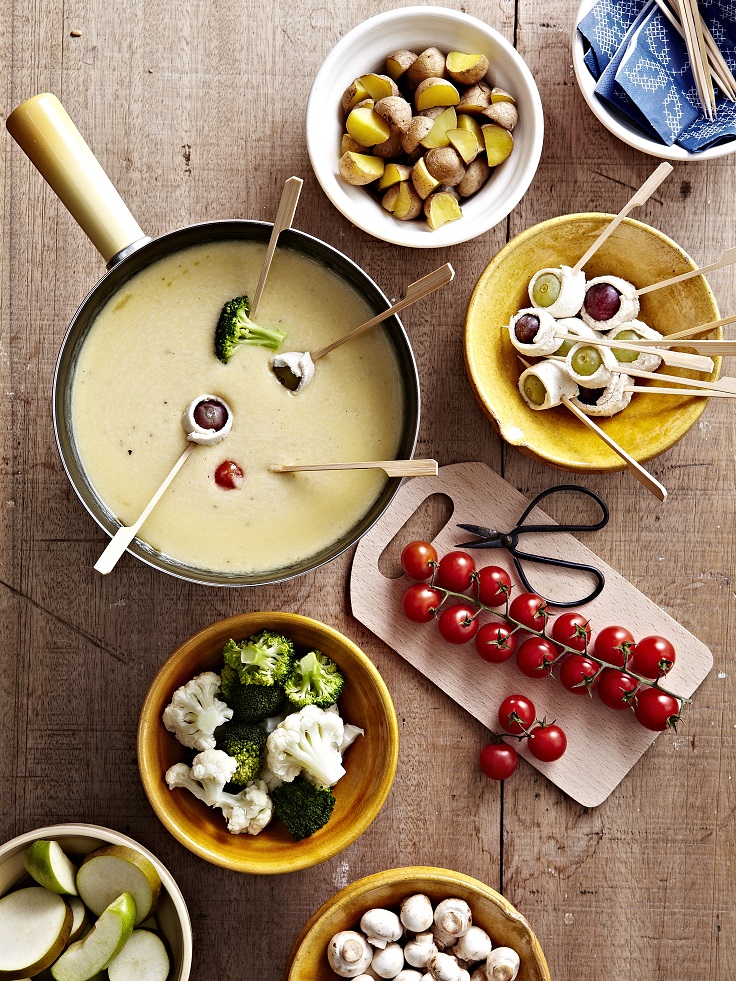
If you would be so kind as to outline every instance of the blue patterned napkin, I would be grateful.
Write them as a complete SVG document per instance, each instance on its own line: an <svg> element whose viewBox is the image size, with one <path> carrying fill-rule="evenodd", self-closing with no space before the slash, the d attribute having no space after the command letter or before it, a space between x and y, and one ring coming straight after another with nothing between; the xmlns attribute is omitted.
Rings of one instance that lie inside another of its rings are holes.
<svg viewBox="0 0 736 981"><path fill-rule="evenodd" d="M736 105L717 94L717 118L711 122L703 115L683 39L651 0L600 0L578 26L590 47L586 55L586 65L597 80L596 93L614 110L625 115L648 135L667 145L677 144L691 152L697 152L715 144L736 137ZM701 12L731 70L736 72L736 0L700 0Z"/></svg>

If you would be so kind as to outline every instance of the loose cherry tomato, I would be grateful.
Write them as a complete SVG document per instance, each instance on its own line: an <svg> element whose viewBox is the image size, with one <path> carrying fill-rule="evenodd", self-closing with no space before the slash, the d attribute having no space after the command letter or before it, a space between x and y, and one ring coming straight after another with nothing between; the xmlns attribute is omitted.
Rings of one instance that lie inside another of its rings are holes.
<svg viewBox="0 0 736 981"><path fill-rule="evenodd" d="M547 617L547 607L543 598L533 593L522 593L515 597L510 605L509 612L510 617L528 628L541 632L544 628Z"/></svg>
<svg viewBox="0 0 736 981"><path fill-rule="evenodd" d="M480 656L489 663L503 663L511 657L516 647L516 635L506 623L490 622L480 627L475 639L476 647Z"/></svg>
<svg viewBox="0 0 736 981"><path fill-rule="evenodd" d="M634 645L634 636L626 628L619 626L607 626L597 634L594 644L594 653L596 657L618 667L625 667L630 653Z"/></svg>
<svg viewBox="0 0 736 981"><path fill-rule="evenodd" d="M433 545L425 541L418 540L407 544L402 552L401 563L404 573L411 578L417 580L426 580L431 576L437 561L437 552Z"/></svg>
<svg viewBox="0 0 736 981"><path fill-rule="evenodd" d="M503 743L492 743L485 746L481 751L479 760L481 771L492 780L504 780L513 774L518 764L518 754L514 748Z"/></svg>
<svg viewBox="0 0 736 981"><path fill-rule="evenodd" d="M426 623L433 619L436 611L443 599L443 594L424 583L418 583L409 587L403 596L402 605L404 613L409 620L419 623Z"/></svg>
<svg viewBox="0 0 736 981"><path fill-rule="evenodd" d="M475 610L468 605L460 604L448 608L440 615L438 626L440 633L444 639L453 644L462 644L472 639L478 631L479 625Z"/></svg>
<svg viewBox="0 0 736 981"><path fill-rule="evenodd" d="M644 638L637 643L634 649L632 657L631 670L645 677L656 679L670 670L674 665L676 658L676 653L672 644L664 637L653 635Z"/></svg>
<svg viewBox="0 0 736 981"><path fill-rule="evenodd" d="M511 579L506 571L502 568L494 566L488 566L479 570L478 577L479 601L487 606L494 607L504 605L512 587Z"/></svg>
<svg viewBox="0 0 736 981"><path fill-rule="evenodd" d="M227 460L221 463L217 468L215 472L215 481L217 485L224 489L239 489L244 481L244 475L243 471L239 465L233 461Z"/></svg>
<svg viewBox="0 0 736 981"><path fill-rule="evenodd" d="M528 741L529 750L539 760L545 762L553 762L561 758L567 747L567 738L561 727L555 724L541 723L531 731Z"/></svg>
<svg viewBox="0 0 736 981"><path fill-rule="evenodd" d="M536 718L536 710L532 700L523 695L517 694L506 697L502 702L498 711L499 724L510 734L521 734L532 726ZM519 719L511 718L516 715Z"/></svg>
<svg viewBox="0 0 736 981"><path fill-rule="evenodd" d="M637 689L638 683L635 679L613 668L605 668L600 675L597 690L599 696L604 705L615 710L622 710L628 707L629 701L624 697Z"/></svg>
<svg viewBox="0 0 736 981"><path fill-rule="evenodd" d="M583 653L587 648L591 632L589 623L585 616L577 612L570 611L557 616L552 625L551 636L556 642Z"/></svg>
<svg viewBox="0 0 736 981"><path fill-rule="evenodd" d="M443 556L439 563L436 584L444 588L456 592L463 592L469 588L472 574L476 568L473 558L465 552L459 551L452 551Z"/></svg>
<svg viewBox="0 0 736 981"><path fill-rule="evenodd" d="M634 703L634 712L637 719L642 726L654 731L662 731L668 728L675 728L676 724L680 717L680 703L672 696L653 688L645 687L637 693Z"/></svg>
<svg viewBox="0 0 736 981"><path fill-rule="evenodd" d="M516 654L516 664L521 673L531 678L544 678L550 676L553 662L558 658L560 652L549 639L532 636L523 642L519 647Z"/></svg>
<svg viewBox="0 0 736 981"><path fill-rule="evenodd" d="M559 674L559 678L564 687L573 694L586 694L598 685L599 678L595 676L600 672L600 666L592 660L580 654L572 654L563 661Z"/></svg>

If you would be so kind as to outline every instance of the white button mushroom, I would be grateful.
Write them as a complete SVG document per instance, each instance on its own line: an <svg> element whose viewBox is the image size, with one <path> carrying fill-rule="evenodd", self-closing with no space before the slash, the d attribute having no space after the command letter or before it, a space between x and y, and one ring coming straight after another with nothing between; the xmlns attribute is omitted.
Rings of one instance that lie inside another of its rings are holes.
<svg viewBox="0 0 736 981"><path fill-rule="evenodd" d="M489 981L514 981L520 968L520 958L516 951L508 947L497 947L490 953L486 961L486 974Z"/></svg>
<svg viewBox="0 0 736 981"><path fill-rule="evenodd" d="M470 977L470 981L488 981L488 976L485 969L485 963L477 967L472 973Z"/></svg>
<svg viewBox="0 0 736 981"><path fill-rule="evenodd" d="M456 938L463 936L470 928L472 924L472 915L469 905L463 900L456 898L450 898L439 903L434 913L434 922L439 931Z"/></svg>
<svg viewBox="0 0 736 981"><path fill-rule="evenodd" d="M355 978L364 973L370 964L373 956L373 951L364 936L356 931L342 931L331 938L328 947L328 959L331 967L340 977Z"/></svg>
<svg viewBox="0 0 736 981"><path fill-rule="evenodd" d="M430 976L435 981L469 981L470 975L460 964L454 956L446 954L440 952L432 956L428 961L427 966Z"/></svg>
<svg viewBox="0 0 736 981"><path fill-rule="evenodd" d="M393 979L401 972L404 967L404 955L402 947L398 944L393 942L387 944L385 948L376 950L371 961L371 968L381 978Z"/></svg>
<svg viewBox="0 0 736 981"><path fill-rule="evenodd" d="M400 905L400 920L407 930L418 934L429 930L433 922L433 911L430 898L423 894L416 894L404 899Z"/></svg>
<svg viewBox="0 0 736 981"><path fill-rule="evenodd" d="M404 955L407 963L413 967L417 967L426 968L428 959L438 952L432 932L418 933L415 938L406 943L404 950Z"/></svg>
<svg viewBox="0 0 736 981"><path fill-rule="evenodd" d="M366 912L361 918L360 927L371 944L375 947L383 949L389 943L395 942L401 938L404 931L398 916L394 913L386 909L374 908Z"/></svg>
<svg viewBox="0 0 736 981"><path fill-rule="evenodd" d="M395 977L394 981L421 981L422 976L421 972L413 969L404 969Z"/></svg>
<svg viewBox="0 0 736 981"><path fill-rule="evenodd" d="M452 951L461 961L473 963L486 959L492 949L492 942L488 934L478 926L472 926L458 941Z"/></svg>

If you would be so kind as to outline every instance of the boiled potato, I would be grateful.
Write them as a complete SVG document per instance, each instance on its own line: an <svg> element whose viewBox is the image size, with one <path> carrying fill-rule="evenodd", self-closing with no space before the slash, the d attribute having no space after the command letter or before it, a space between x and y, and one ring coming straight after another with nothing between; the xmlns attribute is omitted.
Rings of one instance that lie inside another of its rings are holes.
<svg viewBox="0 0 736 981"><path fill-rule="evenodd" d="M347 150L341 157L338 164L340 174L346 182L352 185L364 185L379 179L383 175L384 165L383 159Z"/></svg>

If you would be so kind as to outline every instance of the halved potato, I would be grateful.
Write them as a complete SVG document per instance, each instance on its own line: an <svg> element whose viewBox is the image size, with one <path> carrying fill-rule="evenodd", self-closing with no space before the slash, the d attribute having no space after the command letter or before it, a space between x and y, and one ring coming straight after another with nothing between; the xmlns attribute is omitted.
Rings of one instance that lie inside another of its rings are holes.
<svg viewBox="0 0 736 981"><path fill-rule="evenodd" d="M497 166L508 158L513 149L514 143L511 133L503 127L494 123L489 123L481 127L483 133L488 163L492 167Z"/></svg>
<svg viewBox="0 0 736 981"><path fill-rule="evenodd" d="M437 106L455 106L460 100L460 95L457 89L449 80L433 77L426 79L420 83L416 91L414 101L416 110L419 111Z"/></svg>
<svg viewBox="0 0 736 981"><path fill-rule="evenodd" d="M341 154L342 154L348 151L353 151L362 152L364 148L353 139L349 134L346 133L341 136Z"/></svg>
<svg viewBox="0 0 736 981"><path fill-rule="evenodd" d="M407 131L411 123L413 115L411 104L399 96L390 96L378 101L375 105L375 112L384 119L391 129L395 129L403 133Z"/></svg>
<svg viewBox="0 0 736 981"><path fill-rule="evenodd" d="M518 111L513 103L501 101L491 105L488 109L484 110L483 116L495 123L510 131L514 129L518 121Z"/></svg>
<svg viewBox="0 0 736 981"><path fill-rule="evenodd" d="M377 144L373 147L373 154L384 159L384 161L396 159L402 155L402 133L398 130L391 129L388 139L381 143Z"/></svg>
<svg viewBox="0 0 736 981"><path fill-rule="evenodd" d="M455 189L463 198L471 196L475 193L484 185L490 174L490 168L484 156L479 156L468 165L465 176Z"/></svg>
<svg viewBox="0 0 736 981"><path fill-rule="evenodd" d="M400 95L398 87L394 81L389 76L369 73L359 77L356 81L364 87L370 96L376 102L387 97Z"/></svg>
<svg viewBox="0 0 736 981"><path fill-rule="evenodd" d="M465 174L466 169L460 156L454 148L448 146L430 149L423 159L427 172L441 184L452 186L460 183Z"/></svg>
<svg viewBox="0 0 736 981"><path fill-rule="evenodd" d="M348 87L343 94L341 102L343 112L346 116L358 103L369 97L369 92L362 83L360 79L355 79Z"/></svg>
<svg viewBox="0 0 736 981"><path fill-rule="evenodd" d="M365 185L377 180L382 176L384 168L384 159L347 150L341 157L339 161L339 173L346 182L352 185Z"/></svg>
<svg viewBox="0 0 736 981"><path fill-rule="evenodd" d="M423 199L427 198L431 192L437 188L441 182L431 175L428 170L424 158L420 158L414 165L412 169L411 179L414 187L418 195Z"/></svg>
<svg viewBox="0 0 736 981"><path fill-rule="evenodd" d="M387 123L376 113L374 109L366 106L362 108L356 108L351 111L346 120L346 128L349 135L362 147L369 147L386 141L390 135L390 129Z"/></svg>
<svg viewBox="0 0 736 981"><path fill-rule="evenodd" d="M449 221L457 220L462 217L462 210L456 198L448 192L438 192L430 195L424 202L424 212L427 219L427 223L432 231Z"/></svg>
<svg viewBox="0 0 736 981"><path fill-rule="evenodd" d="M389 54L385 60L386 73L396 82L408 69L418 57L416 53L407 49L400 49Z"/></svg>
<svg viewBox="0 0 736 981"><path fill-rule="evenodd" d="M466 165L473 161L480 151L480 147L477 139L474 133L467 129L463 128L456 128L447 131L447 136L450 144L460 155Z"/></svg>
<svg viewBox="0 0 736 981"><path fill-rule="evenodd" d="M406 73L409 80L417 86L427 78L440 78L444 75L446 62L445 55L437 48L432 46L424 50L408 68Z"/></svg>
<svg viewBox="0 0 736 981"><path fill-rule="evenodd" d="M479 150L484 150L484 141L480 125L474 117L468 114L462 113L457 113L457 127L471 132L476 138Z"/></svg>
<svg viewBox="0 0 736 981"><path fill-rule="evenodd" d="M457 123L457 117L453 105L441 110L434 120L432 128L427 135L420 140L422 146L428 149L436 147L445 147L449 145L449 139L447 135L447 131L456 127Z"/></svg>
<svg viewBox="0 0 736 981"><path fill-rule="evenodd" d="M500 87L493 87L491 94L492 103L505 102L511 103L515 105L516 101L512 95Z"/></svg>
<svg viewBox="0 0 736 981"><path fill-rule="evenodd" d="M464 91L457 105L457 111L465 113L481 113L491 105L491 87L484 82L480 81Z"/></svg>
<svg viewBox="0 0 736 981"><path fill-rule="evenodd" d="M388 162L385 166L383 174L379 181L378 188L384 189L404 181L410 180L411 174L411 166L395 162Z"/></svg>
<svg viewBox="0 0 736 981"><path fill-rule="evenodd" d="M448 54L446 60L446 68L448 73L453 80L464 85L471 85L483 79L488 71L489 65L487 57L481 54L467 54L453 51Z"/></svg>
<svg viewBox="0 0 736 981"><path fill-rule="evenodd" d="M422 205L422 200L410 180L402 183L398 186L399 190L393 211L394 217L400 220L411 220L417 217L421 213Z"/></svg>
<svg viewBox="0 0 736 981"><path fill-rule="evenodd" d="M402 146L405 153L410 154L418 147L420 143L433 130L434 122L426 117L422 116L415 116L412 120L408 130L402 137Z"/></svg>

